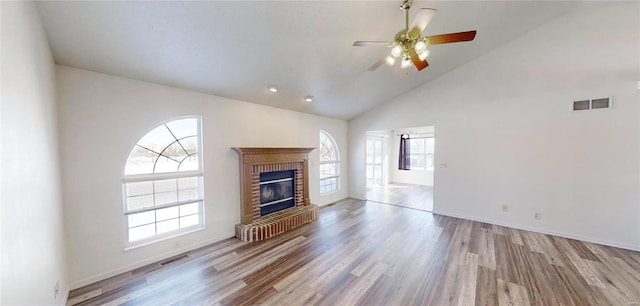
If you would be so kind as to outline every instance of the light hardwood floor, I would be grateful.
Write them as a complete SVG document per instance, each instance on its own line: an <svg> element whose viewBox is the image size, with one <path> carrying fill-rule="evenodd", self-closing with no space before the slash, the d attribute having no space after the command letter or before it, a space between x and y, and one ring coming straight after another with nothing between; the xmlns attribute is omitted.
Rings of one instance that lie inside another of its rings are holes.
<svg viewBox="0 0 640 306"><path fill-rule="evenodd" d="M253 304L276 305L539 305L640 305L640 253L631 251L482 223L435 215L427 212L371 202L346 200L335 205L323 208L317 221L266 241L250 243L231 238L188 253L165 264L152 264L73 291L70 295L69 304L92 305L106 304L111 305L248 305Z"/></svg>
<svg viewBox="0 0 640 306"><path fill-rule="evenodd" d="M433 211L433 186L428 186L409 184L391 183L384 186L375 186L367 191L367 200L387 204L399 206L426 211Z"/></svg>

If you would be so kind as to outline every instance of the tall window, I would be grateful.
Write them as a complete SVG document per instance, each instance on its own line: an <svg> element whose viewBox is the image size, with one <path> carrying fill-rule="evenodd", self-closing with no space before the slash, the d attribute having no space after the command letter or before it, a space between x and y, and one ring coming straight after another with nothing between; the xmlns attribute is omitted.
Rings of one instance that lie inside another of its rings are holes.
<svg viewBox="0 0 640 306"><path fill-rule="evenodd" d="M339 162L339 154L337 146L332 136L327 132L320 130L319 139L320 170L320 194L325 194L338 191L339 187L339 171L340 167Z"/></svg>
<svg viewBox="0 0 640 306"><path fill-rule="evenodd" d="M200 117L190 117L175 120L161 125L150 131L138 141L130 153L125 166L123 181L124 205L124 217L126 226L127 244L135 245L157 240L166 237L204 227L203 210L203 177L201 151Z"/></svg>
<svg viewBox="0 0 640 306"><path fill-rule="evenodd" d="M431 137L427 138L408 138L409 143L410 159L410 170L433 170L434 166L434 138Z"/></svg>

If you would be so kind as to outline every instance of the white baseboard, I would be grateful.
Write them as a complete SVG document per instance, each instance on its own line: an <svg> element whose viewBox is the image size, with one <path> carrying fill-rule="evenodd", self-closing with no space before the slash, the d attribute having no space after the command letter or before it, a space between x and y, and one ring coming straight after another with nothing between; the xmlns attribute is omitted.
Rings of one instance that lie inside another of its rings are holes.
<svg viewBox="0 0 640 306"><path fill-rule="evenodd" d="M169 258L216 242L235 236L235 231L234 233L224 234L211 239L188 246L172 250L156 256L125 266L103 273L70 283L68 287L67 294L68 292L82 287L117 275L129 271L139 268L143 266Z"/></svg>
<svg viewBox="0 0 640 306"><path fill-rule="evenodd" d="M551 230L542 228L525 226L490 219L480 218L473 216L440 210L436 210L434 207L433 214L442 215L452 217L469 220L492 224L506 227L535 232L566 238L604 245L636 251L640 251L640 246L613 241L599 239L568 233Z"/></svg>

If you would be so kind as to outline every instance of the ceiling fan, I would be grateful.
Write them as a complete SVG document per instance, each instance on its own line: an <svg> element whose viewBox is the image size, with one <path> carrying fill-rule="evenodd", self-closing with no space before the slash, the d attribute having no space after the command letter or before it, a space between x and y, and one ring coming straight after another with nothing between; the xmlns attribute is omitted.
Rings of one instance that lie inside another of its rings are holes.
<svg viewBox="0 0 640 306"><path fill-rule="evenodd" d="M397 33L393 41L355 41L352 46L385 46L391 48L390 54L367 69L371 72L384 63L392 66L396 63L396 58L400 58L400 68L409 68L413 63L419 72L428 66L426 59L430 52L427 47L431 45L468 41L472 41L476 35L476 30L470 31L428 36L421 36L424 30L437 10L429 8L421 8L418 13L410 28L409 25L409 11L413 2L412 0L404 0L400 6L400 9L405 12L406 28Z"/></svg>

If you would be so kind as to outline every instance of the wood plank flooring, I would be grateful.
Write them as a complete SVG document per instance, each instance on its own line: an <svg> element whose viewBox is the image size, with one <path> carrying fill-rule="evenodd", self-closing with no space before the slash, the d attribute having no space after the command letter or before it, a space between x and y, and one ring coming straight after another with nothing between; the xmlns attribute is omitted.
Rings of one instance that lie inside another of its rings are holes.
<svg viewBox="0 0 640 306"><path fill-rule="evenodd" d="M391 183L384 186L374 186L367 191L367 200L387 204L405 207L429 212L433 210L433 186L429 186L409 184Z"/></svg>
<svg viewBox="0 0 640 306"><path fill-rule="evenodd" d="M231 238L176 257L165 264L152 264L70 292L69 305L608 305L640 305L640 253L590 243L437 215L426 212L372 202L347 200L322 209L318 220L293 231L266 241L250 243Z"/></svg>

